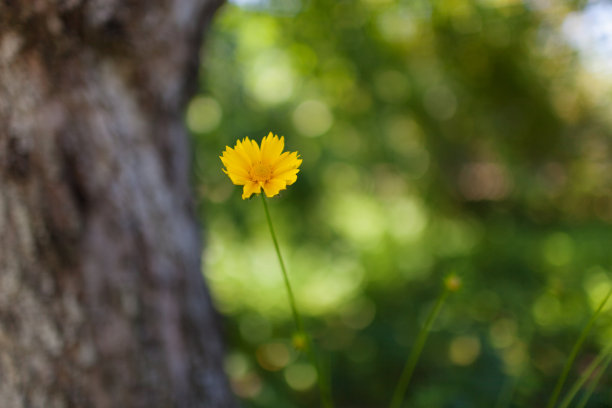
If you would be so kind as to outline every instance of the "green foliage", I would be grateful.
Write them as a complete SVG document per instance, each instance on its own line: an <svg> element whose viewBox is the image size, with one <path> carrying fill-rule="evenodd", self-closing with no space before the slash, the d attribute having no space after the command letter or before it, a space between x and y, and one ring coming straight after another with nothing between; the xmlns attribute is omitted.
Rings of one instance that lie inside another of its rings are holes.
<svg viewBox="0 0 612 408"><path fill-rule="evenodd" d="M281 276L260 203L240 200L240 190L221 172L220 151L246 135L259 140L270 131L286 137L287 150L299 151L304 161L296 183L269 203L298 303L331 374L337 407L386 407L415 337L433 303L444 276L452 270L462 277L464 287L450 298L433 327L406 395L410 407L517 407L545 405L572 346L588 318L611 287L612 235L611 128L610 83L585 70L576 51L568 45L560 27L578 4L504 0L395 1L391 0L256 1L242 8L228 3L220 12L205 47L200 93L189 105L186 121L194 136L195 177L206 227L205 272L218 308L224 313L228 343L227 369L235 390L247 407L311 407L317 404L316 382L308 362L291 348L292 321ZM573 381L612 336L611 314L606 308L586 341L569 378ZM610 378L604 375L590 405L611 403Z"/></svg>

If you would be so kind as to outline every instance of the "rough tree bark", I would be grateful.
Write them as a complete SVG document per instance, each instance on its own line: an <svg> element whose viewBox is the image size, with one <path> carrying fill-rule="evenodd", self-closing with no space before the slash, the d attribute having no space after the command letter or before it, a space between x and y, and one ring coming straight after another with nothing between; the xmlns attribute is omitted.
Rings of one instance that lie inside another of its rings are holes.
<svg viewBox="0 0 612 408"><path fill-rule="evenodd" d="M180 116L195 81L202 32L218 4L216 0L0 0L0 407L65 407L230 407L234 405L221 369L221 345L212 307L200 274L200 243L190 195L188 141Z"/></svg>

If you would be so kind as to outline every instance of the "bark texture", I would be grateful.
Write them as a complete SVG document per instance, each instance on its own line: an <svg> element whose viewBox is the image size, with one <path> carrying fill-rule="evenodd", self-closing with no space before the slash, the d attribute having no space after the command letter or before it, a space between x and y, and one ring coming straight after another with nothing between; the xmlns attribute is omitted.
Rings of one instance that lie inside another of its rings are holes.
<svg viewBox="0 0 612 408"><path fill-rule="evenodd" d="M182 109L192 89L199 61L198 54L202 33L217 5L215 0L1 0L0 5L0 407L115 407L234 407L221 366L222 348L212 307L200 273L200 240L191 202L188 141L182 122Z"/></svg>

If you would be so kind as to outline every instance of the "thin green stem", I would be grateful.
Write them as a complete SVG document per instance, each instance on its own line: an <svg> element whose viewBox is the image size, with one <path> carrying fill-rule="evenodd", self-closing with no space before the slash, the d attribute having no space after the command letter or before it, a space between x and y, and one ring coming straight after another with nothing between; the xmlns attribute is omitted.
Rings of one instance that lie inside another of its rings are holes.
<svg viewBox="0 0 612 408"><path fill-rule="evenodd" d="M301 334L305 333L303 326L302 320L297 308L295 299L282 256L276 235L274 230L266 200L264 194L261 193L262 200L269 228L273 242L279 261L281 268L285 286L288 294L289 301L297 332Z"/></svg>
<svg viewBox="0 0 612 408"><path fill-rule="evenodd" d="M444 288L438 297L436 302L429 314L425 323L422 327L417 336L415 343L407 360L395 390L390 404L390 408L398 408L401 406L404 396L421 353L423 349L434 321L437 316L450 292L451 291L447 285L444 285Z"/></svg>
<svg viewBox="0 0 612 408"><path fill-rule="evenodd" d="M559 408L567 408L577 393L588 379L590 378L596 368L607 358L611 351L611 347L607 347L591 363L580 377L574 384L566 396L562 401L559 406Z"/></svg>
<svg viewBox="0 0 612 408"><path fill-rule="evenodd" d="M603 362L599 371L591 381L585 393L582 397L577 407L575 408L584 408L592 395L594 391L596 386L600 380L603 374L612 360L612 354L608 354L604 362Z"/></svg>
<svg viewBox="0 0 612 408"><path fill-rule="evenodd" d="M270 232L279 261L281 268L284 282L287 292L292 313L296 328L296 333L304 340L306 351L316 371L322 406L328 408L333 408L333 404L331 398L331 391L327 385L327 381L323 378L322 371L313 349L310 337L304 328L300 313L298 311L295 299L288 275L281 253L277 238L273 226L266 199L263 192L261 194L264 209Z"/></svg>
<svg viewBox="0 0 612 408"><path fill-rule="evenodd" d="M559 397L572 365L583 343L604 306L612 294L612 290L611 289L592 315L587 323L584 327L578 339L574 345L566 361L561 374L552 393L547 405L547 408L553 408L555 405Z"/></svg>

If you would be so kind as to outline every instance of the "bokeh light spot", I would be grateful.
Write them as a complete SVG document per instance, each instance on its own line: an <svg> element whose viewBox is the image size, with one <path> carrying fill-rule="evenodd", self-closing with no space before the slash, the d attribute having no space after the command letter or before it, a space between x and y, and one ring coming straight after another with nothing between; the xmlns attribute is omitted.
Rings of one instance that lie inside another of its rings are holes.
<svg viewBox="0 0 612 408"><path fill-rule="evenodd" d="M567 264L572 260L574 252L574 244L572 238L566 233L559 232L551 235L544 241L542 252L544 259L550 264L556 266L563 266Z"/></svg>
<svg viewBox="0 0 612 408"><path fill-rule="evenodd" d="M285 380L290 387L298 391L303 391L307 390L313 386L318 378L315 369L309 364L301 363L297 363L286 367L284 374Z"/></svg>
<svg viewBox="0 0 612 408"><path fill-rule="evenodd" d="M247 374L249 368L249 364L247 358L241 353L237 352L233 352L226 356L224 360L224 369L227 374L230 378L238 378L243 376Z"/></svg>
<svg viewBox="0 0 612 408"><path fill-rule="evenodd" d="M385 215L379 203L370 197L363 195L354 195L344 195L333 201L329 213L332 225L343 235L360 245L368 247L372 247L377 245L382 237L386 224Z"/></svg>
<svg viewBox="0 0 612 408"><path fill-rule="evenodd" d="M290 361L291 355L288 347L284 343L278 342L272 342L259 346L256 352L256 358L261 367L269 371L278 371L285 367Z"/></svg>
<svg viewBox="0 0 612 408"><path fill-rule="evenodd" d="M379 15L377 19L377 27L380 34L383 39L391 43L399 43L406 42L412 39L417 32L417 27L409 10L403 8L395 7L386 10Z"/></svg>
<svg viewBox="0 0 612 408"><path fill-rule="evenodd" d="M234 393L240 397L245 398L254 398L258 396L262 390L263 386L261 379L258 375L252 372L249 372L244 375L236 378L231 378L231 387Z"/></svg>
<svg viewBox="0 0 612 408"><path fill-rule="evenodd" d="M427 215L422 205L414 199L408 198L400 198L394 202L392 206L389 210L388 224L389 230L395 239L401 242L406 242L413 241L421 237L427 225Z"/></svg>
<svg viewBox="0 0 612 408"><path fill-rule="evenodd" d="M425 92L423 99L424 107L431 117L441 121L450 119L454 116L457 109L457 98L449 87L442 85L438 85L430 88Z"/></svg>
<svg viewBox="0 0 612 408"><path fill-rule="evenodd" d="M562 308L559 299L555 296L549 293L545 293L539 297L533 305L532 310L533 315L536 322L537 323L542 326L552 326L557 325L562 314Z"/></svg>
<svg viewBox="0 0 612 408"><path fill-rule="evenodd" d="M243 54L253 54L269 48L276 44L280 35L278 25L274 19L261 16L258 18L252 18L244 21L237 29L237 33L239 37L238 43ZM264 0L242 0L245 1L264 3Z"/></svg>
<svg viewBox="0 0 612 408"><path fill-rule="evenodd" d="M588 271L588 277L584 283L584 286L587 292L591 309L596 310L608 294L612 288L612 282L607 272L602 267L595 267ZM612 309L612 302L610 299L602 310L608 310Z"/></svg>
<svg viewBox="0 0 612 408"><path fill-rule="evenodd" d="M255 61L247 77L247 85L252 96L259 102L265 105L275 105L289 100L293 94L294 86L294 75L289 58L285 52L277 49L271 49L262 53Z"/></svg>
<svg viewBox="0 0 612 408"><path fill-rule="evenodd" d="M301 294L303 309L312 314L322 314L335 309L344 301L351 298L360 288L364 276L364 272L362 266L351 260L336 259L331 267L320 260L316 267L317 273L313 274L311 270L303 270L304 275L310 273L309 280L303 283L302 287L299 292Z"/></svg>
<svg viewBox="0 0 612 408"><path fill-rule="evenodd" d="M459 336L452 340L449 347L449 359L454 365L465 366L472 364L477 359L480 354L481 348L480 340L474 336Z"/></svg>
<svg viewBox="0 0 612 408"><path fill-rule="evenodd" d="M376 307L373 301L366 298L359 298L342 308L341 315L342 322L348 327L352 329L359 330L366 328L374 319L376 312Z"/></svg>
<svg viewBox="0 0 612 408"><path fill-rule="evenodd" d="M189 130L195 133L207 133L217 128L221 122L222 116L222 110L218 102L214 98L205 96L196 96L190 103L187 110L187 115L186 119Z"/></svg>
<svg viewBox="0 0 612 408"><path fill-rule="evenodd" d="M497 348L505 348L511 346L515 342L516 338L517 327L516 322L512 319L507 318L503 318L494 322L491 326L489 332L492 345Z"/></svg>
<svg viewBox="0 0 612 408"><path fill-rule="evenodd" d="M320 136L329 130L333 122L333 116L330 110L325 103L317 100L307 100L299 105L293 112L293 122L296 129L304 136L313 137Z"/></svg>
<svg viewBox="0 0 612 408"><path fill-rule="evenodd" d="M500 163L488 162L466 163L461 169L459 173L458 185L461 193L468 201L492 200L491 201L501 200L507 197L511 191L513 184L508 173Z"/></svg>
<svg viewBox="0 0 612 408"><path fill-rule="evenodd" d="M523 367L525 363L528 359L528 353L526 345L523 341L515 341L511 346L504 349L502 353L502 358L505 364L505 369L508 374L515 375L519 375L522 371Z"/></svg>

